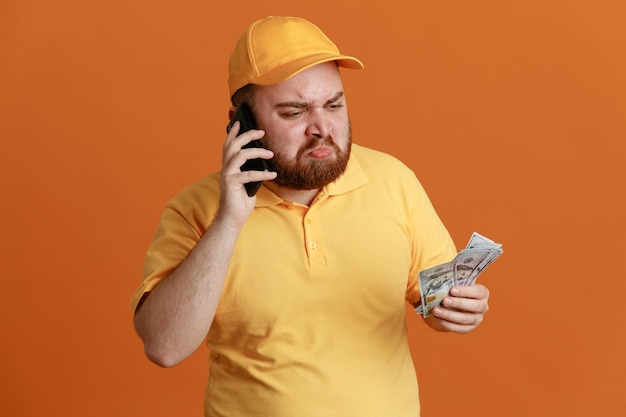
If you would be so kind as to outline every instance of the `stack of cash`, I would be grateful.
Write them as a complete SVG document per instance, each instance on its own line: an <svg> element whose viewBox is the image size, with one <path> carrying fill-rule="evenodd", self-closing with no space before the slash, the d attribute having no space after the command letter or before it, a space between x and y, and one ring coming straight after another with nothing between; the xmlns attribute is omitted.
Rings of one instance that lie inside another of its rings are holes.
<svg viewBox="0 0 626 417"><path fill-rule="evenodd" d="M418 314L422 314L424 318L431 316L434 308L439 305L444 298L448 296L450 289L454 286L462 286L473 285L480 274L503 253L502 245L474 232L467 245L452 261L419 272L419 283L421 294L421 301L414 306Z"/></svg>

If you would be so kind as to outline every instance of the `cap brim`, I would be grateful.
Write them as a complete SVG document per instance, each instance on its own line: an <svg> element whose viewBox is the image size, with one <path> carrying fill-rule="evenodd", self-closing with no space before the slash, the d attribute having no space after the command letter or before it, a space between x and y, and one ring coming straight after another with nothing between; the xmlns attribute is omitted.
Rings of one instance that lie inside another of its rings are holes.
<svg viewBox="0 0 626 417"><path fill-rule="evenodd" d="M249 82L260 85L274 85L286 80L307 69L319 64L332 61L336 61L339 66L350 69L355 69L359 70L364 68L363 63L356 58L344 55L328 54L322 54L320 55L306 56L279 66L259 77Z"/></svg>

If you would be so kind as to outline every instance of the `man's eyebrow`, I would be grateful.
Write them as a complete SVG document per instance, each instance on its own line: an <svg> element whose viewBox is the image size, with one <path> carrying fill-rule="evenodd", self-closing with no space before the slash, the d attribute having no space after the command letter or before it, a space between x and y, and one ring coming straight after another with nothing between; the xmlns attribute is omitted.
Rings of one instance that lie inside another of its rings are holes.
<svg viewBox="0 0 626 417"><path fill-rule="evenodd" d="M276 108L303 108L308 106L308 103L304 102L297 102L294 101L290 102L285 102L279 103L274 106ZM340 91L337 93L324 104L331 104L336 102L342 98L344 94L344 91Z"/></svg>
<svg viewBox="0 0 626 417"><path fill-rule="evenodd" d="M343 97L344 93L343 91L339 91L338 93L326 102L326 104L329 104L334 103L338 101Z"/></svg>

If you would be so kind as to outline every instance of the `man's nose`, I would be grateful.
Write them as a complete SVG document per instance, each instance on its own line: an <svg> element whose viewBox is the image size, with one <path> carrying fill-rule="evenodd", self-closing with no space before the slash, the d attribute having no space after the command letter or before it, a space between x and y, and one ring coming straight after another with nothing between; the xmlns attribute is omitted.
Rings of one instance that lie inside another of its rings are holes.
<svg viewBox="0 0 626 417"><path fill-rule="evenodd" d="M308 123L306 131L307 136L314 137L319 137L321 138L328 137L332 130L331 122L328 115L324 114L323 109L315 109L308 112Z"/></svg>

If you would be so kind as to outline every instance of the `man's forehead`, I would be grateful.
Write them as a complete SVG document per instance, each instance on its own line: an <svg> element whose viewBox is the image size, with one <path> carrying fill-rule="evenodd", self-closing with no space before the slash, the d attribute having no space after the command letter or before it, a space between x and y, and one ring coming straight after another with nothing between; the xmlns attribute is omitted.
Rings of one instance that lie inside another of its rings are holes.
<svg viewBox="0 0 626 417"><path fill-rule="evenodd" d="M329 100L334 97L339 93L343 91L343 85L339 71L335 63L324 63L305 70L284 81L274 85L262 86L258 86L258 92L273 97L280 97L287 101Z"/></svg>

